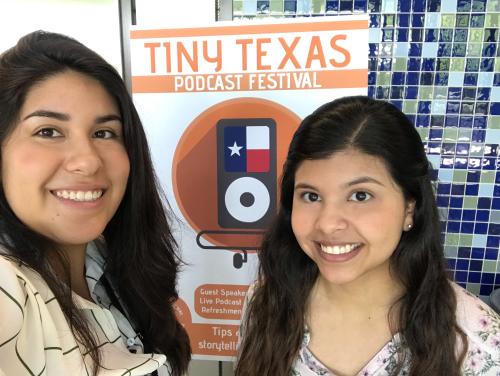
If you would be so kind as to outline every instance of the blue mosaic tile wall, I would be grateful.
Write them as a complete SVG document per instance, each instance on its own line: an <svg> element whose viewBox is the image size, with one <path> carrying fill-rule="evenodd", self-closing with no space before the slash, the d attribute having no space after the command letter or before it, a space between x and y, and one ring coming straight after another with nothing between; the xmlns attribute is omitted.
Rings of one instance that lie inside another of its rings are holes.
<svg viewBox="0 0 500 376"><path fill-rule="evenodd" d="M500 47L499 42L500 0L275 0L233 0L233 18L242 18L323 16L328 15L370 13L370 21L368 60L369 64L369 93L371 97L388 100L403 110L415 125L425 145L429 159L437 171L437 200L443 219L443 241L449 268L457 282L475 294L487 296L500 285Z"/></svg>

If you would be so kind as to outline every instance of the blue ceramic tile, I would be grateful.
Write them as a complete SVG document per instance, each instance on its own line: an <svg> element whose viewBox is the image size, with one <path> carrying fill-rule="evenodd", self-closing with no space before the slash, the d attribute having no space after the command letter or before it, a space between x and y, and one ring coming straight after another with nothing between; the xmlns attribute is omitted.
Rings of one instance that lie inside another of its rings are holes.
<svg viewBox="0 0 500 376"><path fill-rule="evenodd" d="M458 0L457 3L457 11L460 12L469 12L471 9L471 0Z"/></svg>
<svg viewBox="0 0 500 376"><path fill-rule="evenodd" d="M325 5L325 9L327 13L330 12L338 12L339 8L339 1L337 0L329 1L327 0ZM381 8L376 9L375 7L376 5L380 6L380 2L376 0L374 1L370 1L369 4L369 9L373 12L379 12Z"/></svg>
<svg viewBox="0 0 500 376"><path fill-rule="evenodd" d="M416 86L407 86L405 90L405 98L408 99L416 99L418 95L418 87Z"/></svg>
<svg viewBox="0 0 500 376"><path fill-rule="evenodd" d="M392 85L404 85L405 81L405 76L407 75L403 72L394 72L392 75Z"/></svg>
<svg viewBox="0 0 500 376"><path fill-rule="evenodd" d="M401 13L408 12L412 11L411 10L411 0L398 0L397 3L397 11Z"/></svg>
<svg viewBox="0 0 500 376"><path fill-rule="evenodd" d="M398 99L403 99L404 89L404 87L402 86L392 86L391 89L391 99L400 100ZM397 105L398 108L402 109L402 105L401 101L392 101L393 104Z"/></svg>
<svg viewBox="0 0 500 376"><path fill-rule="evenodd" d="M424 12L425 10L425 1L417 0L411 0L412 6L412 11L415 12Z"/></svg>
<svg viewBox="0 0 500 376"><path fill-rule="evenodd" d="M481 87L483 88L478 88L477 97L476 99L479 100L490 100L490 94L492 93L493 89L488 87ZM497 94L500 101L500 90L499 91L498 89ZM495 100L491 98L492 101L496 101Z"/></svg>
<svg viewBox="0 0 500 376"><path fill-rule="evenodd" d="M467 259L471 258L471 248L465 247L459 247L458 249L457 256L458 258L463 259ZM461 267L462 269L462 266Z"/></svg>
<svg viewBox="0 0 500 376"><path fill-rule="evenodd" d="M463 210L463 214L462 219L464 221L469 221L471 222L475 220L475 215L476 211L474 210Z"/></svg>
<svg viewBox="0 0 500 376"><path fill-rule="evenodd" d="M490 247L498 249L500 246L500 236L488 236L487 241L487 247ZM496 224L497 226L499 225L497 224Z"/></svg>
<svg viewBox="0 0 500 376"><path fill-rule="evenodd" d="M466 195L471 196L477 196L478 194L479 188L479 184L467 184L466 189Z"/></svg>
<svg viewBox="0 0 500 376"><path fill-rule="evenodd" d="M480 289L480 295L489 296L493 290L494 285L481 284Z"/></svg>
<svg viewBox="0 0 500 376"><path fill-rule="evenodd" d="M494 283L495 278L495 274L493 273L482 273L481 279L481 283L484 284L489 284L493 285Z"/></svg>
<svg viewBox="0 0 500 376"><path fill-rule="evenodd" d="M425 32L424 42L438 42L439 38L437 37L439 37L437 29L426 29ZM437 56L437 48L438 46L436 44L436 55L433 56Z"/></svg>
<svg viewBox="0 0 500 376"><path fill-rule="evenodd" d="M458 271L458 268L457 271L455 273L455 281L459 283L461 282L465 282L467 281L467 277L468 273L467 271ZM460 260L457 260L457 264L458 262Z"/></svg>
<svg viewBox="0 0 500 376"><path fill-rule="evenodd" d="M408 56L414 57L418 57L422 55L422 43L410 43L410 46Z"/></svg>
<svg viewBox="0 0 500 376"><path fill-rule="evenodd" d="M434 79L434 73L424 72L421 73L420 81L420 85L433 85Z"/></svg>
<svg viewBox="0 0 500 376"><path fill-rule="evenodd" d="M445 127L454 127L452 128L458 127L459 119L459 117L457 116L451 115L447 115L445 121ZM448 111L448 106L447 108L447 113ZM458 110L458 107L457 108Z"/></svg>
<svg viewBox="0 0 500 376"><path fill-rule="evenodd" d="M466 259L457 259L456 266L456 270L459 270L464 271L469 269L469 266L470 260Z"/></svg>
<svg viewBox="0 0 500 376"><path fill-rule="evenodd" d="M485 253L485 259L490 260L495 260L498 258L499 254L499 253L498 249L490 248L486 248Z"/></svg>
<svg viewBox="0 0 500 376"><path fill-rule="evenodd" d="M448 221L447 223L447 227L446 229L448 233L460 233L461 231L461 225L460 227L461 222L455 221Z"/></svg>
<svg viewBox="0 0 500 376"><path fill-rule="evenodd" d="M483 116L477 115L478 116L474 116L474 122L473 127L476 128L482 129L486 129L487 125L487 116Z"/></svg>
<svg viewBox="0 0 500 376"><path fill-rule="evenodd" d="M340 0L340 11L343 12L352 11L353 9L353 4L352 0Z"/></svg>
<svg viewBox="0 0 500 376"><path fill-rule="evenodd" d="M397 25L402 28L408 28L410 25L410 14L398 14L397 17Z"/></svg>
<svg viewBox="0 0 500 376"><path fill-rule="evenodd" d="M481 279L481 273L479 272L469 272L468 275L468 282L471 283L480 283Z"/></svg>
<svg viewBox="0 0 500 376"><path fill-rule="evenodd" d="M485 59L481 59L480 70L482 71L489 72L493 72L494 68L495 59L493 58L483 58Z"/></svg>
<svg viewBox="0 0 500 376"><path fill-rule="evenodd" d="M370 17L370 24L369 22L370 31L373 29L378 28L381 26L380 23L380 15L378 14L371 14Z"/></svg>
<svg viewBox="0 0 500 376"><path fill-rule="evenodd" d="M463 82L464 86L477 86L478 80L478 74L476 73L466 73L464 76L464 80Z"/></svg>
<svg viewBox="0 0 500 376"><path fill-rule="evenodd" d="M424 27L425 17L423 13L413 13L411 16L411 25L414 27ZM416 0L419 1L421 0Z"/></svg>
<svg viewBox="0 0 500 376"><path fill-rule="evenodd" d="M474 259L484 259L485 251L485 249L481 248L472 248L471 251L471 258Z"/></svg>
<svg viewBox="0 0 500 376"><path fill-rule="evenodd" d="M489 217L490 211L488 210L477 210L476 217L475 221L487 222L489 221ZM482 194L482 192L479 193Z"/></svg>
<svg viewBox="0 0 500 376"><path fill-rule="evenodd" d="M494 43L488 43L483 46L482 55L484 57L495 57L496 53L496 44Z"/></svg>
<svg viewBox="0 0 500 376"><path fill-rule="evenodd" d="M485 144L484 147L484 156L492 156L494 157L500 154L498 154L499 149L499 145L497 144ZM500 178L500 173L497 173L497 177ZM497 141L500 141L500 139L497 139ZM496 182L498 183L498 179Z"/></svg>
<svg viewBox="0 0 500 376"><path fill-rule="evenodd" d="M480 180L480 173L479 173L476 171L469 171L467 175L467 182L478 183Z"/></svg>
<svg viewBox="0 0 500 376"><path fill-rule="evenodd" d="M487 234L488 227L487 224L483 223L476 222L474 228L474 233L477 234Z"/></svg>

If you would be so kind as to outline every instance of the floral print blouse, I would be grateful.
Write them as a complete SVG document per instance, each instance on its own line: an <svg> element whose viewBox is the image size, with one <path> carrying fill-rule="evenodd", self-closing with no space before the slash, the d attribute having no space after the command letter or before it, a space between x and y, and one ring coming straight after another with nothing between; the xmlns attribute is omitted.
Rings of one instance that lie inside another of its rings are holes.
<svg viewBox="0 0 500 376"><path fill-rule="evenodd" d="M500 376L500 317L495 312L479 299L457 285L453 284L457 297L457 322L467 336L468 342L468 350L463 364L462 371L464 376ZM402 340L399 334L396 334L368 363L356 376L392 376L397 364L397 358L402 349ZM336 376L317 359L308 348L310 334L306 328L302 345L299 351L299 355L293 366L292 376ZM408 374L409 366L409 361L408 357L398 375L402 376Z"/></svg>

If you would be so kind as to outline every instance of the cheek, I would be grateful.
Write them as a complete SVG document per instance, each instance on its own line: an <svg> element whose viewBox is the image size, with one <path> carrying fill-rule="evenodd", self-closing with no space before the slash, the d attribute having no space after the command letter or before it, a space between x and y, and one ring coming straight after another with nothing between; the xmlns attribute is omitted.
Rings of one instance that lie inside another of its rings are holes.
<svg viewBox="0 0 500 376"><path fill-rule="evenodd" d="M311 223L311 219L308 217L304 211L298 208L294 207L292 210L291 218L291 222L292 230L295 236L299 243L303 241L303 237L309 232L309 227Z"/></svg>
<svg viewBox="0 0 500 376"><path fill-rule="evenodd" d="M119 149L114 151L106 153L106 161L107 171L111 178L114 180L115 184L122 185L124 190L129 177L130 169L130 164L128 156L124 149Z"/></svg>

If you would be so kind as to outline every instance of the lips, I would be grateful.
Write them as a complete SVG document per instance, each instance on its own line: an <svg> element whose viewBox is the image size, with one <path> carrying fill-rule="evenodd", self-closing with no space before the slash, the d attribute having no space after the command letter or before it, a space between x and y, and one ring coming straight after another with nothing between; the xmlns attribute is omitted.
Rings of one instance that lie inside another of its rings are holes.
<svg viewBox="0 0 500 376"><path fill-rule="evenodd" d="M347 243L345 244L334 245L332 246L328 245L320 244L321 251L328 254L335 255L347 254L352 252L359 248L362 244L363 243Z"/></svg>
<svg viewBox="0 0 500 376"><path fill-rule="evenodd" d="M104 191L100 189L95 190L53 190L52 193L57 197L73 201L82 202L92 202L98 199L103 195Z"/></svg>

